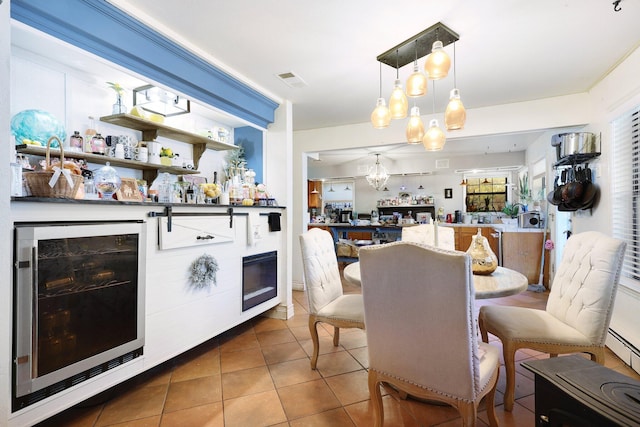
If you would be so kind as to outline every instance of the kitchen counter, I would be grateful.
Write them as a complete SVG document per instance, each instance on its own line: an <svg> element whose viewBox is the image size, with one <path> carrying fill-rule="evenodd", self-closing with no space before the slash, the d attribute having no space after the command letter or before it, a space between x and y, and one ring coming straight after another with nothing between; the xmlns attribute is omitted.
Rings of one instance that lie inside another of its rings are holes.
<svg viewBox="0 0 640 427"><path fill-rule="evenodd" d="M507 224L495 223L497 224L476 224L454 223L439 223L439 226L457 228L494 228L503 232L521 232L532 233L530 232L539 233L544 232L544 228L523 228ZM352 225L348 223L309 223L308 226L322 227L363 229L361 230L375 228L402 229L402 227L410 227L420 225L418 224L409 224L397 225L393 224L389 225Z"/></svg>

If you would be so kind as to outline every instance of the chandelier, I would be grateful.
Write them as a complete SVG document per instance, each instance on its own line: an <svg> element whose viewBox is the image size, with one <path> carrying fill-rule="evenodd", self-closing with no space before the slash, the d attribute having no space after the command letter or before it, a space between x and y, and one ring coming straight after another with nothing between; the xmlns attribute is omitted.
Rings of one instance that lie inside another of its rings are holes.
<svg viewBox="0 0 640 427"><path fill-rule="evenodd" d="M450 100L445 111L445 126L448 131L462 129L466 118L466 112L460 96L460 91L457 87L455 61L455 42L459 40L459 36L445 25L439 22L434 25L378 56L377 60L396 69L396 77L388 109L382 96L382 79L380 75L380 96L377 101L376 109L371 117L372 125L378 129L388 127L391 119L406 118L408 108L407 95L413 100L414 105L411 109L410 118L406 127L406 139L408 143L413 144L422 143L427 151L440 151L444 146L446 138L436 119L430 120L429 126L426 132L420 114L416 99L427 94L427 79L433 81L445 78L448 74L451 64L451 60L443 48L450 44L454 43L454 86L450 93ZM399 79L399 68L413 62L413 72L407 81L406 88L406 97ZM424 67L424 72L419 71L417 59L427 55ZM435 115L435 89L434 92L433 112Z"/></svg>
<svg viewBox="0 0 640 427"><path fill-rule="evenodd" d="M379 190L384 187L388 180L389 176L385 167L380 163L379 158L379 154L376 154L376 161L375 165L370 168L368 174L366 175L366 179L369 184L377 190Z"/></svg>

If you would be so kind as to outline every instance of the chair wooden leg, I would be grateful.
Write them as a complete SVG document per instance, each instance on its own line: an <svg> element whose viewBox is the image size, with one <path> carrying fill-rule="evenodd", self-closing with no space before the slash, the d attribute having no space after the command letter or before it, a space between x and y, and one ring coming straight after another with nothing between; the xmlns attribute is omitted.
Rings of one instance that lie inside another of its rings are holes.
<svg viewBox="0 0 640 427"><path fill-rule="evenodd" d="M372 370L369 370L368 375L368 385L370 396L371 401L373 406L374 418L374 427L382 427L383 425L384 413L382 401L382 397L380 387L380 381L378 380L378 376L376 372Z"/></svg>
<svg viewBox="0 0 640 427"><path fill-rule="evenodd" d="M313 352L310 363L312 370L316 370L317 361L319 353L319 341L317 329L317 321L315 316L309 315L309 329L313 345Z"/></svg>
<svg viewBox="0 0 640 427"><path fill-rule="evenodd" d="M515 397L515 348L511 342L503 340L503 353L506 375L506 386L504 398L504 407L505 411L511 412L513 408Z"/></svg>
<svg viewBox="0 0 640 427"><path fill-rule="evenodd" d="M339 328L334 326L333 345L337 347L339 344L340 333L340 329Z"/></svg>
<svg viewBox="0 0 640 427"><path fill-rule="evenodd" d="M491 427L498 427L498 421L495 410L495 394L497 387L498 380L499 374L499 362L496 368L496 379L491 390L485 397L485 404L487 408L487 416L489 423Z"/></svg>
<svg viewBox="0 0 640 427"><path fill-rule="evenodd" d="M591 358L591 360L596 362L602 365L604 365L605 361L605 353L604 348L599 348L601 349L595 350L590 354Z"/></svg>
<svg viewBox="0 0 640 427"><path fill-rule="evenodd" d="M480 332L481 338L483 342L488 343L488 334L486 329L484 325L482 314L480 314L478 321L478 326L480 330Z"/></svg>
<svg viewBox="0 0 640 427"><path fill-rule="evenodd" d="M462 420L462 425L465 427L474 427L477 422L477 406L476 402L465 402L459 404L458 407Z"/></svg>

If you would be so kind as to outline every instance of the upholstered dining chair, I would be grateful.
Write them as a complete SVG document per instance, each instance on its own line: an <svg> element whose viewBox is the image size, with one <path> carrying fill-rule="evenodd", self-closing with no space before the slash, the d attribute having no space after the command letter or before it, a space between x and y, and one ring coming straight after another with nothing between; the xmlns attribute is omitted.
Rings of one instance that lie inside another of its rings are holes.
<svg viewBox="0 0 640 427"><path fill-rule="evenodd" d="M432 223L433 224L422 224L415 226L402 227L401 240L411 242L435 246L444 249L455 250L455 233L453 227L442 227ZM437 227L437 245L436 242L436 231L435 227Z"/></svg>
<svg viewBox="0 0 640 427"><path fill-rule="evenodd" d="M405 395L447 403L459 411L465 426L476 426L478 406L482 398L486 396L487 415L491 426L497 426L494 399L499 370L499 348L479 342L474 311L474 292L470 256L463 252L446 250L427 245L401 241L382 245L361 248L359 253L369 358L368 386L374 410L375 426L382 427L384 417L380 387L381 383L389 384Z"/></svg>
<svg viewBox="0 0 640 427"><path fill-rule="evenodd" d="M590 231L572 235L566 243L561 260L552 284L545 310L506 306L482 306L479 312L479 326L483 341L488 343L488 332L501 339L506 373L505 410L512 411L515 397L515 354L518 349L528 348L555 356L568 353L588 353L594 361L604 365L605 353L605 341L615 299L626 243L597 232Z"/></svg>
<svg viewBox="0 0 640 427"><path fill-rule="evenodd" d="M306 290L309 308L309 328L313 344L313 354L311 358L311 368L315 370L319 353L319 339L316 325L321 322L334 326L333 344L338 347L340 328L356 328L365 329L362 294L343 294L342 284L332 235L328 231L314 228L300 235L300 241Z"/></svg>

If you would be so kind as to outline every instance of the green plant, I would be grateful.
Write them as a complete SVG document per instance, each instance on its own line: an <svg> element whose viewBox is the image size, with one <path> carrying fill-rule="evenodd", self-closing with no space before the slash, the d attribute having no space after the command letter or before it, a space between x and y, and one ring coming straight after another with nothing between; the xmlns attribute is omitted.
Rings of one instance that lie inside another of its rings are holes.
<svg viewBox="0 0 640 427"><path fill-rule="evenodd" d="M124 89L119 83L115 82L106 82L109 86L112 89L116 92L118 96L122 96L124 91Z"/></svg>
<svg viewBox="0 0 640 427"><path fill-rule="evenodd" d="M518 194L521 201L526 204L532 201L532 197L531 190L529 186L529 179L528 174L524 174L523 176L519 178L518 187Z"/></svg>
<svg viewBox="0 0 640 427"><path fill-rule="evenodd" d="M503 214L504 213L511 218L513 218L517 217L519 210L519 206L514 205L510 203L506 203L502 210Z"/></svg>

